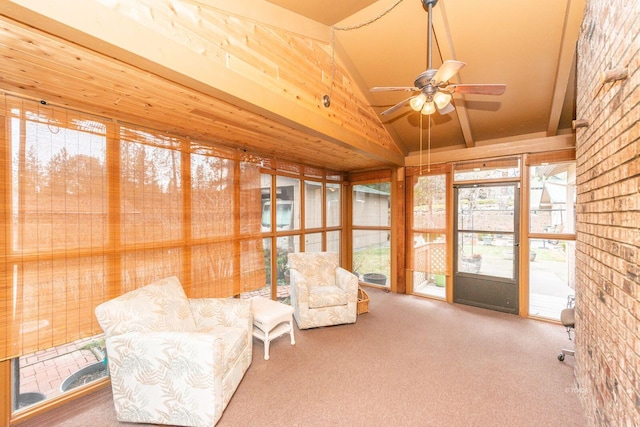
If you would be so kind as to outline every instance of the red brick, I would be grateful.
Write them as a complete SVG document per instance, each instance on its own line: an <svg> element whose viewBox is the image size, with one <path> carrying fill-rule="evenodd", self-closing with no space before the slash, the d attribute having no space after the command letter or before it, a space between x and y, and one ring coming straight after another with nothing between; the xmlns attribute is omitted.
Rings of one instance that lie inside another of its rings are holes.
<svg viewBox="0 0 640 427"><path fill-rule="evenodd" d="M638 299L640 247L640 106L640 10L623 0L588 0L578 46L578 91L577 116L588 120L592 125L576 134L577 192L576 292L579 297L580 340L576 341L576 374L578 382L590 392L580 396L593 425L640 425L640 303ZM631 73L626 80L599 86L597 79L599 72L616 67L627 67Z"/></svg>

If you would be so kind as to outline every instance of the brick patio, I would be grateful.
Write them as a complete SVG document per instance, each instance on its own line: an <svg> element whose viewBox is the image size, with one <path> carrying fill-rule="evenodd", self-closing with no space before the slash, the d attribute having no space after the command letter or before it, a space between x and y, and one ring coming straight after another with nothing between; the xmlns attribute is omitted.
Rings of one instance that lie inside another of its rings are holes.
<svg viewBox="0 0 640 427"><path fill-rule="evenodd" d="M82 348L94 341L99 339L103 336L96 336L38 352L19 358L20 368L20 393L38 392L45 395L48 400L61 394L60 385L68 376L77 371L100 360L90 349Z"/></svg>

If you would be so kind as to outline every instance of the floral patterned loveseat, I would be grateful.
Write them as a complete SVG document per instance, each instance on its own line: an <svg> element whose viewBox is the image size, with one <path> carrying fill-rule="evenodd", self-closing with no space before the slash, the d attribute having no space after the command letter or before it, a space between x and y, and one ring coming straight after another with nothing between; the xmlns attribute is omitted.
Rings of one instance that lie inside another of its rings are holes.
<svg viewBox="0 0 640 427"><path fill-rule="evenodd" d="M212 426L217 423L252 361L252 310L250 300L205 298L188 299L177 277L170 277L129 292L98 306L94 312L106 336L107 357L111 380L115 408L118 421L186 426Z"/></svg>

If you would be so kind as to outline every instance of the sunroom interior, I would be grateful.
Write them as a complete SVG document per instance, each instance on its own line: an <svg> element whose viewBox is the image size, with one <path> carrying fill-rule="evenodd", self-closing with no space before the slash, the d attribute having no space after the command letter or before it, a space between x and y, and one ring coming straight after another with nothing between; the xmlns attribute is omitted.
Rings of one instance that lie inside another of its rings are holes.
<svg viewBox="0 0 640 427"><path fill-rule="evenodd" d="M461 0L415 1L296 2L283 0L219 1L62 1L11 0L0 5L2 68L0 87L3 118L0 131L4 233L0 313L0 346L5 420L18 420L41 410L41 401L64 399L66 391L33 383L28 374L46 361L74 358L78 368L101 361L100 330L93 313L97 304L160 278L178 275L189 297L266 297L288 303L287 253L303 251L338 251L343 266L358 275L361 285L556 322L576 288L576 47L586 2L573 0L469 5ZM451 58L468 63L451 81L455 83L506 84L503 96L453 93L451 113L424 115L407 107L381 116L408 95L396 92L370 92L373 86L411 86L433 57L435 69Z"/></svg>

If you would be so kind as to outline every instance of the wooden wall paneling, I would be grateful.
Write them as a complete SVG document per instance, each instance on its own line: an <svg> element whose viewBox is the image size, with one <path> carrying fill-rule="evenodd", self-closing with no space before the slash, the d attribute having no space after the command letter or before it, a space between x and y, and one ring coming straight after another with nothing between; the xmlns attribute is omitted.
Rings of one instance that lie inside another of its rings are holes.
<svg viewBox="0 0 640 427"><path fill-rule="evenodd" d="M272 208L270 212L271 218L271 231L270 235L271 253L271 299L276 301L277 297L277 238L274 232L277 221L277 209ZM276 174L271 174L271 181L270 202L272 207L277 205L277 178Z"/></svg>
<svg viewBox="0 0 640 427"><path fill-rule="evenodd" d="M469 171L478 168L513 168L518 166L520 158L518 157L506 157L508 158L490 159L486 159L484 160L459 163L455 165L455 171Z"/></svg>
<svg viewBox="0 0 640 427"><path fill-rule="evenodd" d="M111 299L116 297L121 294L123 289L122 276L122 256L116 252L120 248L122 240L121 193L121 187L120 183L121 175L121 147L119 137L119 124L115 122L111 122L107 124L107 137L106 164L108 188L108 204L109 208L108 212L109 234L108 251L107 255L108 261L108 276L106 286L109 293L105 299Z"/></svg>
<svg viewBox="0 0 640 427"><path fill-rule="evenodd" d="M446 301L453 304L454 296L454 276L454 262L453 258L455 249L453 244L454 240L453 229L454 231L454 209L453 174L452 167L449 165L446 175L446 237L447 245L446 268L447 272L446 277Z"/></svg>
<svg viewBox="0 0 640 427"><path fill-rule="evenodd" d="M406 272L406 236L405 232L406 222L406 204L405 189L406 181L404 168L397 168L392 171L392 176L391 183L392 189L391 246L391 281L392 291L399 293L407 293Z"/></svg>
<svg viewBox="0 0 640 427"><path fill-rule="evenodd" d="M182 248L183 264L182 270L185 275L180 279L187 295L194 295L193 291L192 258L192 224L192 198L191 159L189 151L187 147L191 141L182 141L183 146L180 154L182 191L182 229L184 244Z"/></svg>
<svg viewBox="0 0 640 427"><path fill-rule="evenodd" d="M438 174L449 173L451 170L451 165L443 163L441 164L431 165L430 170L431 168L430 174ZM419 176L426 170L423 165L422 173L419 166L409 166L405 167L406 176Z"/></svg>
<svg viewBox="0 0 640 427"><path fill-rule="evenodd" d="M12 373L11 360L0 361L0 423L5 426L8 426L10 422L12 409Z"/></svg>
<svg viewBox="0 0 640 427"><path fill-rule="evenodd" d="M9 268L7 260L7 255L12 243L10 239L11 234L9 219L11 215L10 209L11 205L10 182L11 184L11 154L10 145L7 136L7 121L5 103L5 96L0 96L0 104L2 104L0 110L0 195L1 199L0 208L0 219L2 226L0 245L0 347L0 353L5 353L4 349L9 345L9 318L11 299Z"/></svg>
<svg viewBox="0 0 640 427"><path fill-rule="evenodd" d="M301 253L306 251L305 235L307 234L306 228L306 183L305 178L301 176L300 179L300 210L299 214L300 228L300 238L299 245Z"/></svg>
<svg viewBox="0 0 640 427"><path fill-rule="evenodd" d="M9 190L10 174L10 152L6 137L6 119L5 97L0 95L0 166L0 194L2 198L0 209L0 221L2 221L2 239L0 239L0 281L0 347L7 348L10 344L9 317L11 296L9 288L10 281L8 274L8 268L6 255L7 249L10 224L7 220L9 218L10 196ZM11 360L0 361L0 424L9 426L12 404L12 377Z"/></svg>
<svg viewBox="0 0 640 427"><path fill-rule="evenodd" d="M391 169L381 169L379 170L368 171L349 173L348 178L349 182L364 181L371 181L380 180L391 179Z"/></svg>
<svg viewBox="0 0 640 427"><path fill-rule="evenodd" d="M405 278L406 284L405 293L409 294L413 294L414 290L413 285L413 273L415 269L415 265L413 245L413 238L414 220L413 216L414 208L414 187L417 181L417 177L409 168L405 168L405 183L404 187L405 197L405 208L404 212L405 216L404 243L405 261Z"/></svg>
<svg viewBox="0 0 640 427"><path fill-rule="evenodd" d="M323 180L322 184L321 193L322 200L321 207L321 211L322 219L321 226L323 230L322 236L321 247L321 251L327 251L327 194L326 181ZM339 260L340 266L344 265L341 260Z"/></svg>
<svg viewBox="0 0 640 427"><path fill-rule="evenodd" d="M233 234L235 237L233 244L233 256L236 272L241 271L241 241L240 236L242 235L241 218L241 209L242 201L240 180L242 175L240 162L236 161L234 164L233 181L234 179L233 188L234 189L233 200L234 222L233 220L234 229ZM236 297L240 295L242 291L242 283L241 285L242 274L238 273L234 275L234 291L233 293Z"/></svg>
<svg viewBox="0 0 640 427"><path fill-rule="evenodd" d="M530 247L529 243L530 205L530 192L529 179L530 181L529 167L525 165L530 162L525 154L521 163L520 210L520 234L519 249L520 253L519 262L519 315L522 317L528 317L529 313L529 286L530 272L529 257Z"/></svg>
<svg viewBox="0 0 640 427"><path fill-rule="evenodd" d="M342 188L343 190L343 195L342 200L344 204L343 207L344 216L342 245L344 255L342 256L348 261L345 265L349 271L354 271L353 260L353 185L350 183L345 183Z"/></svg>
<svg viewBox="0 0 640 427"><path fill-rule="evenodd" d="M567 161L574 161L576 158L576 152L575 148L573 148L568 150L556 151L542 153L538 153L528 154L524 156L524 164L527 166L532 166L539 165L543 163L551 163Z"/></svg>

